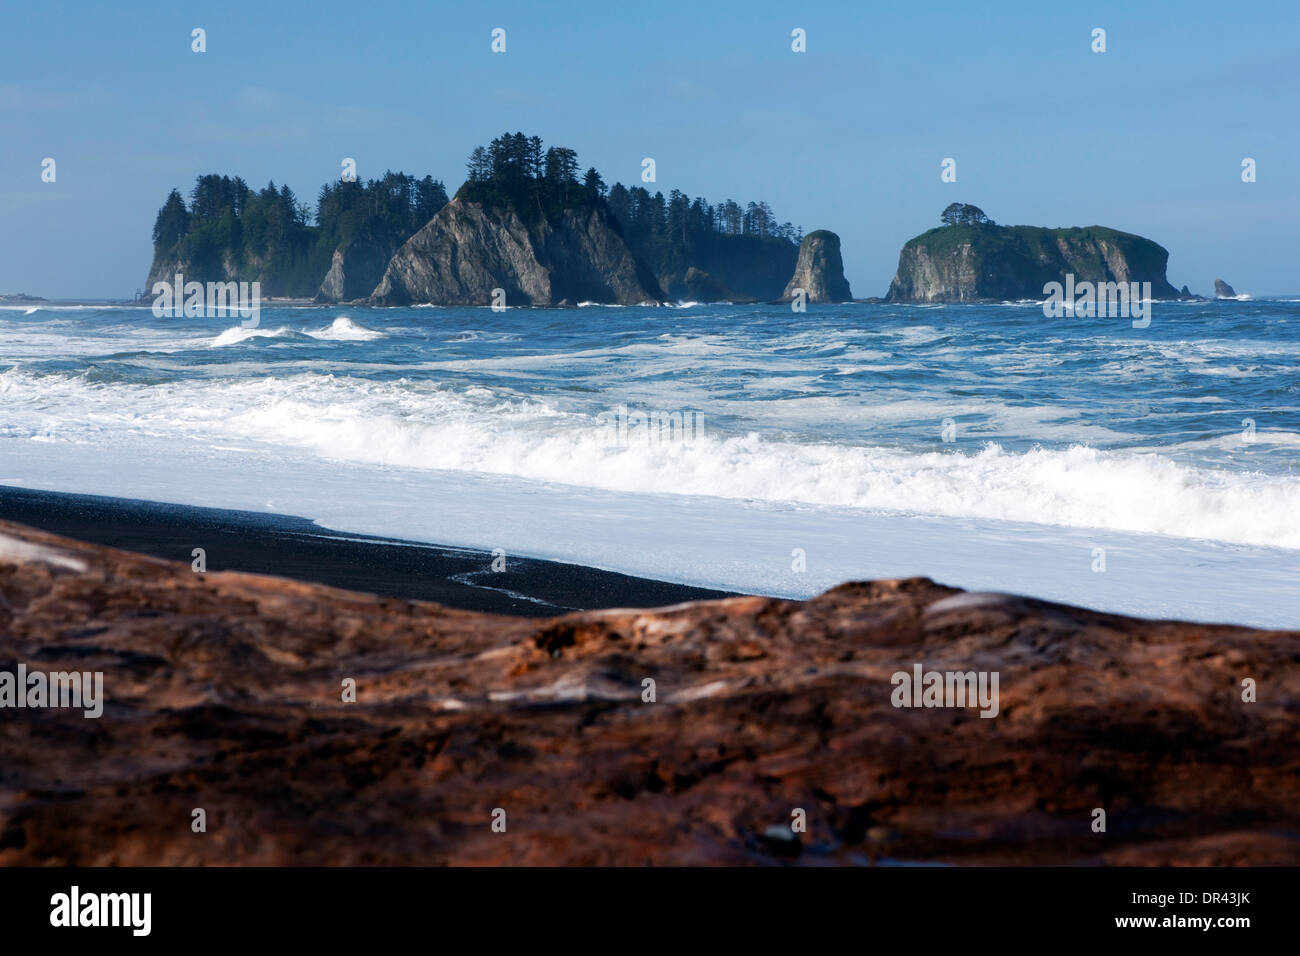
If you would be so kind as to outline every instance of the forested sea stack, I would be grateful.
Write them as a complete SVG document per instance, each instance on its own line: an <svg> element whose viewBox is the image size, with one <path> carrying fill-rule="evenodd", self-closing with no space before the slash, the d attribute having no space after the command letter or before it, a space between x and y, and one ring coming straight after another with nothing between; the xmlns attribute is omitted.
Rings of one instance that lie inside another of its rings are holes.
<svg viewBox="0 0 1300 956"><path fill-rule="evenodd" d="M617 183L610 189L594 167L580 173L576 152L518 132L504 134L470 154L467 180L450 203L442 182L389 171L379 180L335 182L320 188L314 214L285 184L254 191L238 176L200 175L187 201L174 189L157 216L149 288L180 273L190 282L260 281L263 295L378 304L491 305L500 298L507 305L575 305L584 301L625 305L677 300L753 302L778 300L796 268L803 228L778 220L767 202L708 201L673 189L667 195ZM848 298L834 234L819 232L800 271L814 302Z"/></svg>
<svg viewBox="0 0 1300 956"><path fill-rule="evenodd" d="M571 305L585 301L630 305L667 300L728 301L769 301L779 296L796 260L798 231L789 223L779 223L767 203L708 202L673 189L668 196L618 184L607 190L603 177L593 167L580 177L576 152L564 147L545 148L539 137L506 133L470 154L467 181L452 202L396 252L370 301L381 306L426 303L445 305L489 304L499 294L507 305Z"/></svg>
<svg viewBox="0 0 1300 956"><path fill-rule="evenodd" d="M900 252L898 269L887 296L889 302L968 302L1043 299L1048 282L1065 282L1070 273L1076 282L1149 282L1154 299L1176 299L1182 296L1166 279L1168 251L1150 239L1100 226L1053 228L1026 226L1000 226L988 219L978 207L953 203L940 218L944 224L908 241Z"/></svg>
<svg viewBox="0 0 1300 956"><path fill-rule="evenodd" d="M343 180L320 188L314 215L287 185L271 183L256 191L238 176L211 174L199 176L187 202L174 188L157 215L153 232L154 254L145 291L179 273L196 282L259 281L264 295L337 301L369 295L394 251L448 202L444 184L427 176L421 179L402 173L387 172L377 181Z"/></svg>

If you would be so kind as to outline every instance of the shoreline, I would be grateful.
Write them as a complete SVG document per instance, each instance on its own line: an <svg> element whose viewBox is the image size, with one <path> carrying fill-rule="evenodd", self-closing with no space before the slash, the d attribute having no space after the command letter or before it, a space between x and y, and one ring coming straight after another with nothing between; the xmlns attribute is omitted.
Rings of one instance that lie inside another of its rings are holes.
<svg viewBox="0 0 1300 956"><path fill-rule="evenodd" d="M736 593L654 580L575 564L506 555L504 570L494 573L492 552L333 530L297 516L0 486L0 519L81 541L191 565L193 549L203 548L208 572L234 571L273 576L395 598L431 601L450 608L524 617L549 617L577 610L663 607L692 601L731 597Z"/></svg>

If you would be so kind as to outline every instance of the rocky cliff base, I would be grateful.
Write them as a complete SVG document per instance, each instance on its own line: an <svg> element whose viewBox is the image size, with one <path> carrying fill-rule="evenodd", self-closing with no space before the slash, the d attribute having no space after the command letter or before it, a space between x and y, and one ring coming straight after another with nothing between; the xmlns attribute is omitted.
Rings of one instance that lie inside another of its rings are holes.
<svg viewBox="0 0 1300 956"><path fill-rule="evenodd" d="M580 204L528 222L512 207L495 208L457 196L393 255L370 301L377 305L403 305L417 303L476 306L573 305L585 301L630 305L655 303L663 297L654 279L632 255L603 203Z"/></svg>
<svg viewBox="0 0 1300 956"><path fill-rule="evenodd" d="M105 704L99 720L59 709L0 709L0 864L639 864L910 861L970 864L1292 864L1300 855L1300 633L1136 620L1000 594L969 594L922 579L847 584L805 603L747 596L664 609L584 612L542 621L501 617L239 573L197 574L190 567L71 541L0 522L0 670L103 671ZM933 670L999 672L999 712L989 720L972 708L895 708L890 675L918 664ZM1257 682L1258 703L1242 703L1244 678ZM796 809L806 813L806 833L789 829ZM1096 809L1106 810L1107 832L1093 832ZM197 808L206 813L206 833L191 829ZM346 680L355 681L356 702L342 702Z"/></svg>

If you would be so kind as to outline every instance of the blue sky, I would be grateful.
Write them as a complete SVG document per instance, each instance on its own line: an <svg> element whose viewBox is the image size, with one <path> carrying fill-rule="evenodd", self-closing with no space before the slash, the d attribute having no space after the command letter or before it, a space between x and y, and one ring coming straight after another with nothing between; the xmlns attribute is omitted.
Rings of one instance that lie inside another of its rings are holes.
<svg viewBox="0 0 1300 956"><path fill-rule="evenodd" d="M461 185L467 153L503 131L520 129L574 149L610 181L637 182L643 156L656 158L659 188L720 199L766 199L781 220L837 231L855 296L884 295L904 240L934 225L949 201L975 202L999 223L1106 225L1148 236L1170 249L1169 281L1207 295L1217 276L1252 294L1300 293L1300 15L1290 2L1070 3L904 3L678 2L564 4L561 12L541 3L315 2L132 3L129 13L108 4L6 1L0 43L0 290L58 297L126 297L145 283L154 215L172 186L187 192L200 172L238 173L255 186L286 182L307 201L353 156L363 179L395 168ZM207 53L192 53L190 35L195 26L207 31ZM492 28L507 30L507 53L490 52ZM1241 182L1242 157L1257 160L1258 182ZM1107 53L1090 51L1093 27L1107 29ZM957 159L957 183L940 182L940 162ZM791 53L790 32L806 29L807 53ZM44 157L57 160L57 182L40 181Z"/></svg>

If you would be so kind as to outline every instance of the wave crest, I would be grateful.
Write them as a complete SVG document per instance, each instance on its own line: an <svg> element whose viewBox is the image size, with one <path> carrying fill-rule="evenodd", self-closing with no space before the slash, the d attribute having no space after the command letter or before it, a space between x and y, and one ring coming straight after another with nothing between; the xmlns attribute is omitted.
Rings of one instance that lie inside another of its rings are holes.
<svg viewBox="0 0 1300 956"><path fill-rule="evenodd" d="M162 387L136 383L87 381L83 376L38 375L16 368L0 373L0 390L7 412L0 436L31 439L45 434L106 444L106 454L124 437L144 435L175 441L258 443L338 462L489 474L614 491L716 497L789 505L860 509L1139 532L1300 550L1300 477L1195 466L1152 451L1104 451L1082 445L1011 452L991 443L978 448L908 448L780 439L756 434L724 434L710 428L706 409L702 429L691 442L631 440L617 448L594 415L562 410L539 399L513 397L479 385L456 390L430 382L376 381L307 373L275 378L176 381ZM280 334L276 331L228 329L229 340Z"/></svg>
<svg viewBox="0 0 1300 956"><path fill-rule="evenodd" d="M338 316L327 329L305 333L313 338L320 340L333 341L369 341L385 338L383 333L362 326L346 316Z"/></svg>

